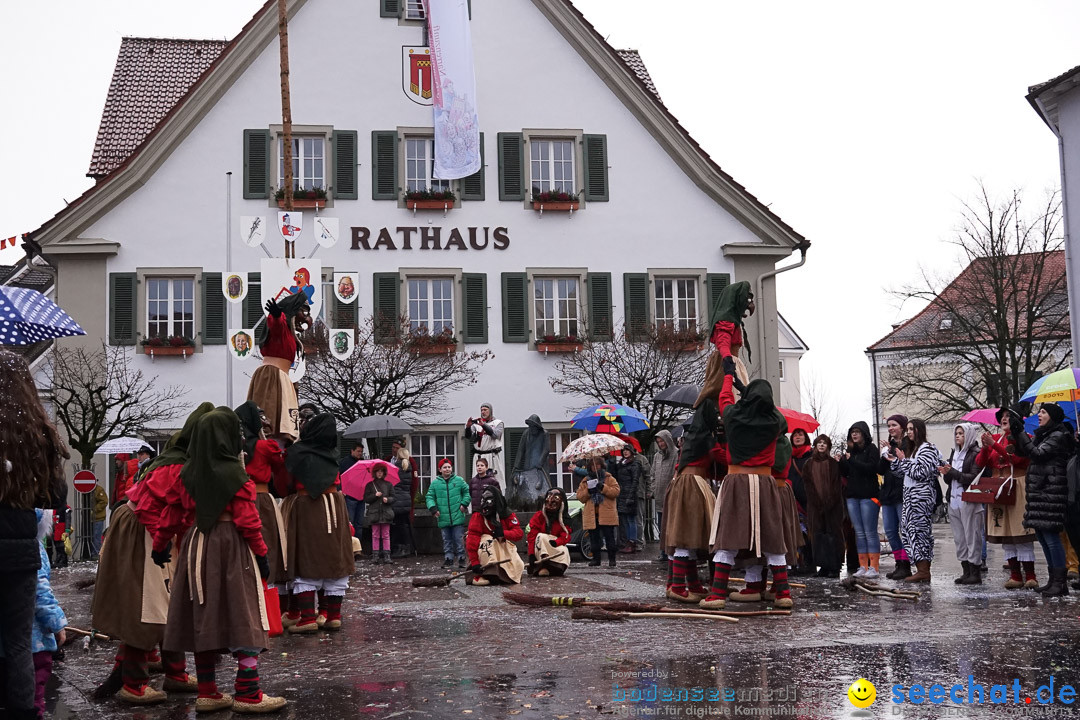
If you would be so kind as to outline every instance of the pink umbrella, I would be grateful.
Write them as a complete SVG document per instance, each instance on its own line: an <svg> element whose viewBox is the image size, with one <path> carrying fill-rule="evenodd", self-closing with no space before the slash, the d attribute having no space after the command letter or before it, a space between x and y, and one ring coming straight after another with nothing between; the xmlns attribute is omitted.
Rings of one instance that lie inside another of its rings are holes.
<svg viewBox="0 0 1080 720"><path fill-rule="evenodd" d="M396 485L400 480L398 468L390 463L380 460L362 460L357 462L341 475L342 487L344 494L357 499L362 499L367 485L372 479L371 469L377 464L384 464L388 470L386 478L392 485Z"/></svg>
<svg viewBox="0 0 1080 720"><path fill-rule="evenodd" d="M983 408L981 409L975 409L970 411L962 417L962 420L972 422L997 426L999 423L995 416L999 412L999 408Z"/></svg>

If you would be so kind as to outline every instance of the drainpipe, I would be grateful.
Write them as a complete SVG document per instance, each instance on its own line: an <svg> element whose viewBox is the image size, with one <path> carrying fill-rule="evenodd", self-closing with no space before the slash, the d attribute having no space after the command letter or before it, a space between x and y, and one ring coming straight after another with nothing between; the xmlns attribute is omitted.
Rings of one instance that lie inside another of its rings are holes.
<svg viewBox="0 0 1080 720"><path fill-rule="evenodd" d="M798 262L791 265L769 271L758 276L755 286L755 297L759 302L763 300L763 282L767 279L797 268L805 264L807 252L810 246L809 242L805 240L796 247L802 255ZM758 344L763 372L762 377L767 380L768 359L766 339L765 324L764 320L759 320Z"/></svg>

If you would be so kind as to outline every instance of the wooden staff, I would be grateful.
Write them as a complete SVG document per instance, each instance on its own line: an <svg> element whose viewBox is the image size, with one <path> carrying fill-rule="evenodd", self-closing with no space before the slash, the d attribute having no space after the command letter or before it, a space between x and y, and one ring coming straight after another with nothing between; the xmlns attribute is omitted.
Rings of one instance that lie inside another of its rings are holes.
<svg viewBox="0 0 1080 720"><path fill-rule="evenodd" d="M613 612L593 607L575 608L571 615L572 619L596 620L605 621L623 621L628 619L649 618L672 618L705 619L736 623L740 621L736 618L717 614L697 614L686 612Z"/></svg>
<svg viewBox="0 0 1080 720"><path fill-rule="evenodd" d="M456 572L448 576L436 576L416 577L412 578L412 587L444 587L449 585L451 581L468 575L470 571ZM510 562L513 558L509 558L491 563L483 567L486 569Z"/></svg>
<svg viewBox="0 0 1080 720"><path fill-rule="evenodd" d="M65 626L64 630L70 634L89 637L92 639L111 641L111 637L102 633L92 630L89 631L70 626Z"/></svg>
<svg viewBox="0 0 1080 720"><path fill-rule="evenodd" d="M797 582L789 582L789 587L794 588L806 589L806 584ZM745 584L745 578L729 578L729 584Z"/></svg>

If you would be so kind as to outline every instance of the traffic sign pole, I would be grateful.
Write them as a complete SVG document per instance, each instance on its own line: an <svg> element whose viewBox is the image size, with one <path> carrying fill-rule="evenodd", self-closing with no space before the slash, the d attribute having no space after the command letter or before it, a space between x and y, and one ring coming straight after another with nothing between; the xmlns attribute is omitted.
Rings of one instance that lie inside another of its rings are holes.
<svg viewBox="0 0 1080 720"><path fill-rule="evenodd" d="M76 491L74 512L76 516L72 556L72 561L80 561L89 560L95 555L92 541L93 525L93 491L97 483L96 475L90 469L79 469L72 480Z"/></svg>

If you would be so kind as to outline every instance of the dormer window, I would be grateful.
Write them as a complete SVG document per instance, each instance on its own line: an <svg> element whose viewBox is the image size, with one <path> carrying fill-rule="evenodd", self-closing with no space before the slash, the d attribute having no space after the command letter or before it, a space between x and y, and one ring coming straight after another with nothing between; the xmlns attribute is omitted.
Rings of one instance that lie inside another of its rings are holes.
<svg viewBox="0 0 1080 720"><path fill-rule="evenodd" d="M953 319L951 315L945 315L940 319L939 326L939 331L947 331L952 329L953 323Z"/></svg>

